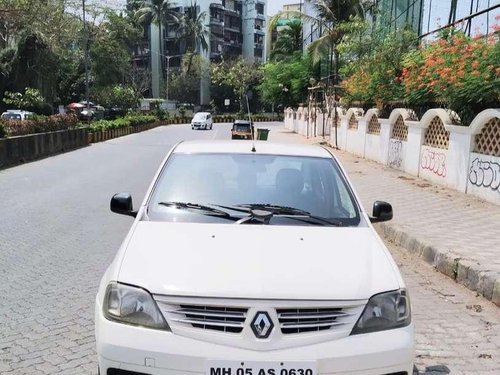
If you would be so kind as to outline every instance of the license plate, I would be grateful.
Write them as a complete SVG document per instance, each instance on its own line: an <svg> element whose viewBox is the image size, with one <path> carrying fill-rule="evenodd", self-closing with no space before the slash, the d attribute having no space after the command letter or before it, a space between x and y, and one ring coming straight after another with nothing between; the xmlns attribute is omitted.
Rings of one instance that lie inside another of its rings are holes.
<svg viewBox="0 0 500 375"><path fill-rule="evenodd" d="M206 364L206 375L316 375L316 362L312 361L298 361L276 362L241 361L224 361L208 360Z"/></svg>

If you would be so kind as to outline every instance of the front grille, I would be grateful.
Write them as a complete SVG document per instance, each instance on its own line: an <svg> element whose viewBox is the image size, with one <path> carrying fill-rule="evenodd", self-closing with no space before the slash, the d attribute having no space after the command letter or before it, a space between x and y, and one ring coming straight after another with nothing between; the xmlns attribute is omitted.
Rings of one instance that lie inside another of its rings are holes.
<svg viewBox="0 0 500 375"><path fill-rule="evenodd" d="M356 314L341 308L284 308L282 309L277 309L278 319L280 324L281 332L284 334L292 334L310 332L314 332L333 329L338 327L341 328L346 328L342 326L353 324L352 323L350 318Z"/></svg>
<svg viewBox="0 0 500 375"><path fill-rule="evenodd" d="M168 320L174 322L182 324L189 325L194 328L198 328L202 329L233 333L239 333L243 330L248 308L210 306L202 305L184 305L172 306L165 312L170 316Z"/></svg>

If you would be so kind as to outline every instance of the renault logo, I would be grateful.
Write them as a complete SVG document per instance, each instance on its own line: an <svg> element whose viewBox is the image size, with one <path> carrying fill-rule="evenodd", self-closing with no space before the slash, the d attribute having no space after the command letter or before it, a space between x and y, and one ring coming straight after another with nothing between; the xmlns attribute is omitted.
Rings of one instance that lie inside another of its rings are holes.
<svg viewBox="0 0 500 375"><path fill-rule="evenodd" d="M251 324L251 327L256 337L260 339L264 339L268 338L274 326L273 322L267 312L257 312L257 313Z"/></svg>

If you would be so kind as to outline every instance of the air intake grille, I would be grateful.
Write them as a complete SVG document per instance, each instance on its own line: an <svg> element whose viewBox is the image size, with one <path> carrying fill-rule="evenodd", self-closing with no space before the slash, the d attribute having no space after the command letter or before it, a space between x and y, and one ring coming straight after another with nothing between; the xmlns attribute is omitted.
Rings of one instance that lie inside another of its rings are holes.
<svg viewBox="0 0 500 375"><path fill-rule="evenodd" d="M177 323L190 325L194 328L198 328L202 329L233 333L239 333L243 330L248 310L247 308L189 305L179 305L166 311L170 316L169 320Z"/></svg>
<svg viewBox="0 0 500 375"><path fill-rule="evenodd" d="M355 314L345 311L341 308L301 308L295 309L287 308L285 309L276 309L282 334L292 334L310 332L314 332L333 329L338 327L343 328L344 325L350 324L351 319L347 319Z"/></svg>

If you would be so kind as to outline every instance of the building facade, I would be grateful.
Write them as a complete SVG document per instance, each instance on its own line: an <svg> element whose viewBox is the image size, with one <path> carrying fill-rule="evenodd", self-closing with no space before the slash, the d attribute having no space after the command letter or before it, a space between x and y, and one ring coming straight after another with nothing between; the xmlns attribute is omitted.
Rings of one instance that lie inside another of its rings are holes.
<svg viewBox="0 0 500 375"><path fill-rule="evenodd" d="M266 0L197 0L197 4L199 13L205 12L205 27L207 31L207 37L208 49L197 51L201 56L207 60L215 61L242 56L249 61L259 63L265 62L266 56L266 36L267 28L266 15L267 11ZM179 34L172 22L163 27L162 40L158 42L158 30L156 25L151 25L150 39L151 45L152 90L154 97L161 97L159 75L165 76L169 72L161 72L162 63L160 59L164 60L163 66L170 71L180 68L182 57L186 53L185 45L180 41ZM206 78L200 81L200 105L206 105L210 103L210 80ZM175 10L181 15L194 4L194 0L177 0L175 4ZM164 56L160 56L160 43L163 43Z"/></svg>

